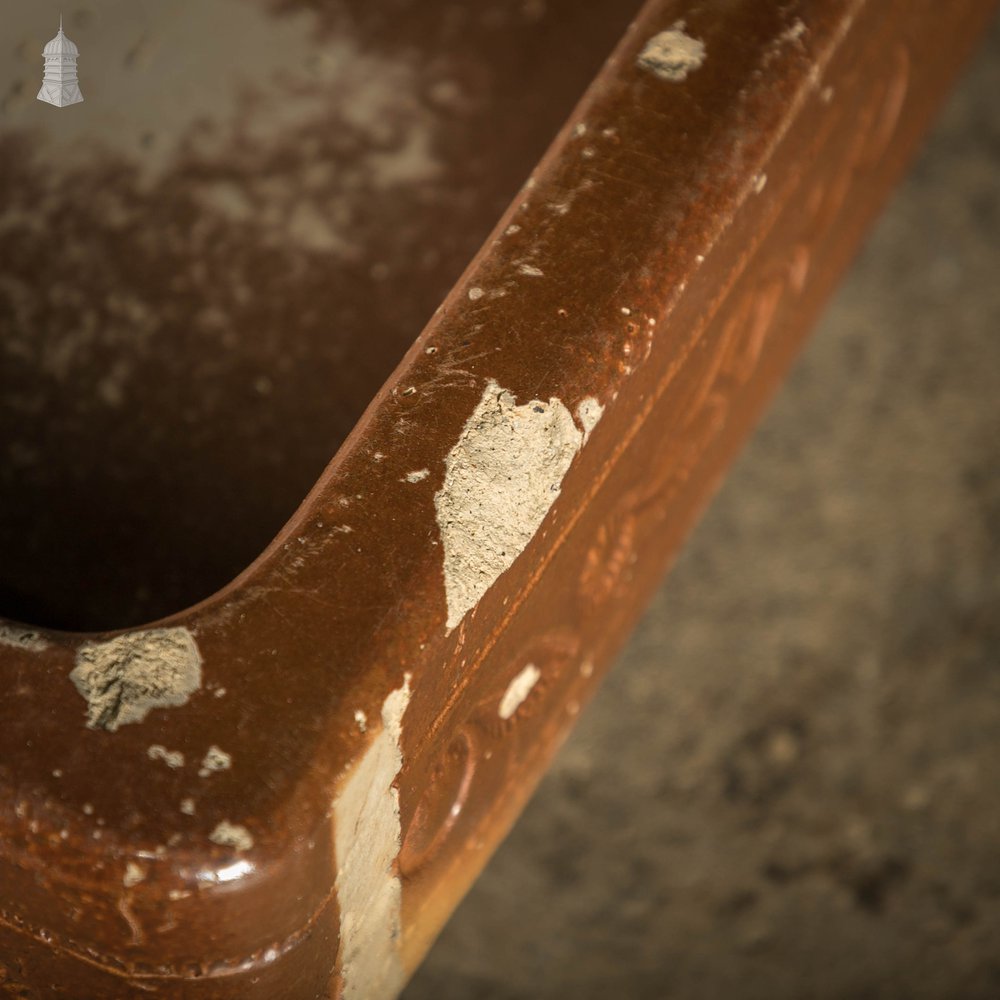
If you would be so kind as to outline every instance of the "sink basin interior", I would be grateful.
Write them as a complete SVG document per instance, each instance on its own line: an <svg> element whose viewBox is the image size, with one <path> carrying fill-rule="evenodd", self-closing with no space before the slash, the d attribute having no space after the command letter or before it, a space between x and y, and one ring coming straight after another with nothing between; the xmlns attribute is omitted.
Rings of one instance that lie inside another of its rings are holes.
<svg viewBox="0 0 1000 1000"><path fill-rule="evenodd" d="M638 9L640 0L178 0L169 4L97 0L67 11L65 31L79 46L82 104L59 109L35 100L42 73L41 47L58 27L58 5L14 0L5 11L0 86L0 616L55 628L100 629L133 626L182 609L223 587L261 552L300 503L361 413L484 239Z"/></svg>

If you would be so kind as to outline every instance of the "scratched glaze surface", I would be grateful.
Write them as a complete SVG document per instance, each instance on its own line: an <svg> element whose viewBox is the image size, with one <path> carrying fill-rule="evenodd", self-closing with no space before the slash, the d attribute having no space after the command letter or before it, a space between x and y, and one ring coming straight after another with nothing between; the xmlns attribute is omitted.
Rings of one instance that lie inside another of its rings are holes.
<svg viewBox="0 0 1000 1000"><path fill-rule="evenodd" d="M164 621L119 635L58 633L6 624L0 642L0 984L25 996L313 997L362 995L366 981L388 997L416 964L517 813L776 383L914 145L991 4L864 0L699 3L650 1L520 193L276 540L241 576L209 599ZM339 286L329 270L290 308L282 269L300 258L278 252L247 265L246 280L267 293L241 316L295 331L313 302L325 304L315 332L321 344L341 295L358 310L351 278ZM489 505L523 469L544 469L551 493L515 531ZM169 404L213 340L178 322L176 368L149 374L149 393ZM246 406L247 426L208 423L219 455L259 455L276 441L295 451L296 435L268 437ZM352 31L415 30L432 5L357 6ZM183 510L195 455L172 436L169 473L149 502ZM552 4L507 5L549 27L554 52L587 62L564 29L590 30ZM206 500L228 530L256 500L245 487L274 488L269 466L255 466L243 489ZM331 385L303 346L302 370L318 380L289 381L288 401L318 407ZM446 535L470 537L489 526L489 559L446 563ZM182 200L219 174L194 170L161 189ZM1 163L21 185L46 183L21 152ZM107 557L74 550L73 564L104 577L115 572ZM158 307L176 318L197 296L167 297L157 277ZM131 265L108 232L108 256L82 258L94 267ZM465 14L450 5L438 28L457 45ZM520 105L500 103L511 117L481 122L477 143L519 117ZM202 216L189 205L171 225L186 240ZM329 41L341 30L327 7L301 6L326 12L315 27ZM419 246L448 244L446 231L421 230ZM279 171L300 147L255 162ZM523 64L495 55L511 87ZM175 550L188 535L156 535L156 549ZM478 575L463 582L450 602L447 573ZM416 332L402 312L395 336L409 341ZM432 282L413 279L431 309ZM103 427L135 427L116 413ZM388 284L370 301L395 302ZM239 242L220 244L227 266Z"/></svg>

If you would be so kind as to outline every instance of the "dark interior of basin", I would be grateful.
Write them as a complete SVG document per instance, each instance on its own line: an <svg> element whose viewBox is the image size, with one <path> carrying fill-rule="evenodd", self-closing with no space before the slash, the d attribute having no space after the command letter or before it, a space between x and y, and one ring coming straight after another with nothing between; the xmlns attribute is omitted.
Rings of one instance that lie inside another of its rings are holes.
<svg viewBox="0 0 1000 1000"><path fill-rule="evenodd" d="M70 630L138 625L186 607L225 585L260 553L294 511L370 400L485 238L639 8L638 0L197 0L159 5L117 0L65 6L67 34L79 45L82 104L57 109L35 100L42 70L41 47L58 26L59 4L14 0L6 6L0 97L0 616Z"/></svg>

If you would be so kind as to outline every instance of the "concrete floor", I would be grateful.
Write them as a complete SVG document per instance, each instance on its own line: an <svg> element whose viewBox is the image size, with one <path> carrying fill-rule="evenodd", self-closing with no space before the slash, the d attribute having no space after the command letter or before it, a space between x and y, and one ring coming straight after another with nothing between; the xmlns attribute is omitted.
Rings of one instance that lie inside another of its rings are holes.
<svg viewBox="0 0 1000 1000"><path fill-rule="evenodd" d="M661 998L997 998L1000 992L1000 240L1000 29L995 27L749 448L739 461L612 673L512 834L452 921L407 992L406 1000Z"/></svg>

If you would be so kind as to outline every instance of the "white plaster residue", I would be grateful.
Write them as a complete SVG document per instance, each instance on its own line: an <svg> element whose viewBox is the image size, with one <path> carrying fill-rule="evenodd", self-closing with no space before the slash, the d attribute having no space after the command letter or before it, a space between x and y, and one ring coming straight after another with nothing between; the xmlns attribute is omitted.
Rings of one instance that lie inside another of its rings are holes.
<svg viewBox="0 0 1000 1000"><path fill-rule="evenodd" d="M0 645L16 648L31 652L40 652L48 648L48 643L38 632L9 625L0 625Z"/></svg>
<svg viewBox="0 0 1000 1000"><path fill-rule="evenodd" d="M483 289L479 286L470 287L467 294L470 301L477 301L482 298L485 293Z"/></svg>
<svg viewBox="0 0 1000 1000"><path fill-rule="evenodd" d="M600 420L604 412L604 408L595 397L588 397L581 401L577 408L577 418L579 423L583 428L583 444L587 442L594 428Z"/></svg>
<svg viewBox="0 0 1000 1000"><path fill-rule="evenodd" d="M540 671L534 664L528 664L511 682L501 700L499 706L499 717L504 720L509 720L522 705L542 675Z"/></svg>
<svg viewBox="0 0 1000 1000"><path fill-rule="evenodd" d="M200 777L205 777L212 773L227 770L231 767L232 761L231 755L214 745L209 748L204 757L198 773Z"/></svg>
<svg viewBox="0 0 1000 1000"><path fill-rule="evenodd" d="M180 811L186 815L195 815L195 804L193 798L184 798L180 804Z"/></svg>
<svg viewBox="0 0 1000 1000"><path fill-rule="evenodd" d="M76 664L69 676L87 703L87 724L89 728L115 731L122 725L144 721L150 709L183 705L201 685L201 657L192 635L187 628L176 627L126 633L104 642L85 642L77 651Z"/></svg>
<svg viewBox="0 0 1000 1000"><path fill-rule="evenodd" d="M365 733L367 730L367 716L363 710L357 709L354 713L354 719L361 733Z"/></svg>
<svg viewBox="0 0 1000 1000"><path fill-rule="evenodd" d="M514 395L491 380L446 460L446 476L441 490L434 495L437 519L442 541L448 630L452 630L505 570L509 568L534 535L559 494L564 476L585 439L565 405L557 398L517 405Z"/></svg>
<svg viewBox="0 0 1000 1000"><path fill-rule="evenodd" d="M183 753L179 751L170 751L161 745L151 745L147 751L147 756L153 760L162 760L169 767L175 769L180 768L184 766L185 760Z"/></svg>
<svg viewBox="0 0 1000 1000"><path fill-rule="evenodd" d="M401 927L401 885L395 866L401 843L399 795L394 783L403 765L401 746L402 720L410 699L410 675L406 675L403 686L387 696L381 712L381 729L342 788L334 806L335 844L337 871L336 885L340 909L340 965L343 973L343 1000L391 1000L401 991L405 978L399 954Z"/></svg>
<svg viewBox="0 0 1000 1000"><path fill-rule="evenodd" d="M429 469L424 469L410 472L401 480L410 483L417 483L422 481L429 476Z"/></svg>
<svg viewBox="0 0 1000 1000"><path fill-rule="evenodd" d="M683 82L689 74L701 66L705 57L705 47L703 42L686 34L681 23L660 33L651 38L638 57L638 64L640 68L651 72L659 78L672 82Z"/></svg>
<svg viewBox="0 0 1000 1000"><path fill-rule="evenodd" d="M527 263L523 263L518 266L518 273L525 276L534 277L544 277L544 272L536 266Z"/></svg>
<svg viewBox="0 0 1000 1000"><path fill-rule="evenodd" d="M238 852L249 851L253 847L254 839L245 826L230 823L226 820L220 821L208 837L211 841L221 846L231 847Z"/></svg>

